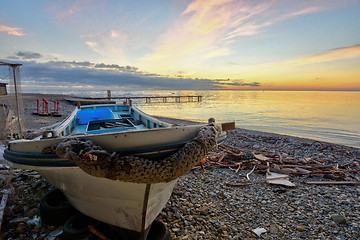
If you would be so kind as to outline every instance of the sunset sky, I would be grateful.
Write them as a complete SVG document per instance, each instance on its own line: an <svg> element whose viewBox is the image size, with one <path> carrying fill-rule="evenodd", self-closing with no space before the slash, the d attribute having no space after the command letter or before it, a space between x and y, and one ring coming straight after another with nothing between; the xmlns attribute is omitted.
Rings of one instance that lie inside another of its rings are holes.
<svg viewBox="0 0 360 240"><path fill-rule="evenodd" d="M149 1L91 0L57 1L39 0L33 1L23 0L1 1L0 14L0 61L23 64L20 69L24 92L40 85L45 89L96 88L111 89L240 89L262 90L266 89L287 90L360 90L360 0L303 0L299 1L281 0L159 0ZM0 82L9 82L8 68L1 66L0 71Z"/></svg>

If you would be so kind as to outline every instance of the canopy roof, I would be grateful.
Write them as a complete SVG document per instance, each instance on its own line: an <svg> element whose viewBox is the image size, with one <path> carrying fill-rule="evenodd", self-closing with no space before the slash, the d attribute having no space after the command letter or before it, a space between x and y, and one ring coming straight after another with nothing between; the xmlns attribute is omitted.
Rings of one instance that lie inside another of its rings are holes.
<svg viewBox="0 0 360 240"><path fill-rule="evenodd" d="M13 67L21 66L23 64L16 64L4 62L0 61L0 65L5 65Z"/></svg>

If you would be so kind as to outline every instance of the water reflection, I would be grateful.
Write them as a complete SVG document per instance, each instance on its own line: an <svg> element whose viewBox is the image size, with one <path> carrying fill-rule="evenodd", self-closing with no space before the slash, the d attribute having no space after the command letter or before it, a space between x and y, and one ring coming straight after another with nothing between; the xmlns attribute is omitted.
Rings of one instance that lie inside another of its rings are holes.
<svg viewBox="0 0 360 240"><path fill-rule="evenodd" d="M178 103L172 102L163 103L162 99L154 100L150 103L145 103L145 100L137 100L133 103L138 106L145 112L154 115L185 119L203 122L207 122L208 118L213 117L219 122L224 122L235 121L237 126L246 129L280 133L321 140L353 146L360 147L360 92L322 91L189 91L176 91L172 90L168 91L113 91L112 96L175 96L200 95L204 97L201 102L193 101L195 102ZM106 97L106 91L99 91L85 92L74 92L72 94L95 97Z"/></svg>
<svg viewBox="0 0 360 240"><path fill-rule="evenodd" d="M213 117L219 122L235 121L237 126L242 128L287 134L344 144L360 147L360 92L313 92L267 91L186 91L177 93L183 95L203 95L203 101L201 102L158 104L160 103L145 104L140 102L136 103L146 112L156 115L178 118L184 118L196 121L206 122L209 117Z"/></svg>

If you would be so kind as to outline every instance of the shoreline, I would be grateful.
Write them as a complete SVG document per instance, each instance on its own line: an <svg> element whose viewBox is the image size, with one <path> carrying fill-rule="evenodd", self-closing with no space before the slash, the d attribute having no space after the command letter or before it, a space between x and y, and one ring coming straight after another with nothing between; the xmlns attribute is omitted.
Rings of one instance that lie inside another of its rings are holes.
<svg viewBox="0 0 360 240"><path fill-rule="evenodd" d="M308 185L308 181L360 181L360 149L337 144L273 133L269 133L237 128L228 132L228 136L222 146L229 146L224 149L220 147L209 153L204 169L195 168L179 179L170 199L158 217L170 230L172 239L256 239L255 229L262 228L266 231L259 238L277 239L360 239L360 185ZM4 218L3 236L24 239L32 234L47 235L49 231L47 226L29 226L20 234L19 227L39 214L38 204L42 195L52 187L41 177L32 171L22 170L14 170L11 183L15 193L12 199L12 204L19 207L20 211L8 213ZM37 97L47 97L59 101L64 98L64 95L24 95L25 115L30 117L31 121L26 123L35 130L62 119L51 117L40 117L32 114ZM269 185L264 181L267 162L273 171L277 167L279 171L288 172L289 178L296 186L291 188L279 185ZM173 124L190 124L188 120L158 117ZM60 106L64 118L65 113L72 110L75 106L61 101ZM29 219L21 222L8 223L12 220L24 218L25 215ZM240 158L246 154L251 155L252 159ZM312 174L300 171L308 169L313 170ZM249 174L254 167L254 172Z"/></svg>
<svg viewBox="0 0 360 240"><path fill-rule="evenodd" d="M27 130L31 131L35 131L40 129L40 128L49 126L65 119L73 111L76 106L72 103L64 99L69 98L78 98L72 95L58 94L47 94L27 93L23 93L23 103L25 119L25 125ZM247 129L236 127L236 130L242 133L249 134L256 136L268 136L288 138L294 138L303 141L316 142L320 142L333 145L337 145L360 150L360 148L355 146L350 146L342 144L328 142L320 140L289 135L271 132L267 132ZM41 99L44 98L49 101L49 111L52 111L54 106L53 101L60 101L59 109L59 113L63 116L58 118L50 116L41 117L37 115L32 114L32 112L36 111L36 99L40 99L40 111L42 107ZM153 116L173 124L179 124L183 125L193 123L200 123L193 121L189 120L180 118L174 118L159 116ZM9 100L5 100L4 96L0 96L0 104L3 102L10 105Z"/></svg>
<svg viewBox="0 0 360 240"><path fill-rule="evenodd" d="M357 151L355 150L360 150L360 148L355 146L350 146L342 144L328 142L314 139L295 136L277 133L253 130L236 127L235 129L238 133L239 134L244 134L251 135L259 137L263 136L266 137L285 138L311 143L319 142L321 143L335 146L339 146L351 149ZM201 123L199 122L183 119L158 116L153 116L164 121L174 124L182 124Z"/></svg>
<svg viewBox="0 0 360 240"><path fill-rule="evenodd" d="M32 131L37 130L42 127L46 127L51 125L64 119L73 111L76 106L70 102L65 100L67 98L76 98L76 96L63 94L47 94L27 93L23 93L23 102L25 119L25 123L26 129ZM333 145L337 145L360 150L360 148L354 146L350 146L342 144L323 141L314 139L295 136L272 132L268 132L253 130L242 128L236 127L237 130L241 132L246 134L250 134L258 136L269 136L289 138L295 138L302 141L320 142ZM48 117L42 117L32 114L33 111L36 111L36 99L40 99L40 111L42 107L41 99L44 98L49 101L49 111L52 111L54 106L53 101L60 101L59 110L63 117L58 118L50 116ZM200 123L193 121L189 120L180 118L174 118L159 116L153 116L173 124L181 124ZM9 99L4 101L4 96L0 96L0 105L2 102L9 103Z"/></svg>

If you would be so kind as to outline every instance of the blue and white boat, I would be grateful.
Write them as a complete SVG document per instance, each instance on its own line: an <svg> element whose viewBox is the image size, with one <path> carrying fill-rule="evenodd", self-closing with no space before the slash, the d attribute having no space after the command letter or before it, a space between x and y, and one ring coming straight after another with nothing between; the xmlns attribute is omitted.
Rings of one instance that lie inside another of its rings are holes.
<svg viewBox="0 0 360 240"><path fill-rule="evenodd" d="M168 200L176 183L177 178L167 182L147 183L141 183L127 182L94 176L83 171L74 162L53 153L46 154L43 150L62 142L73 139L80 139L89 140L106 151L126 156L136 156L146 159L162 159L176 152L193 139L206 124L201 124L181 126L174 126L146 114L135 107L128 104L102 104L77 107L71 115L50 131L45 131L43 135L31 140L24 139L11 141L4 153L4 157L14 168L30 169L38 171L47 181L62 191L74 207L84 214L112 225L139 232L145 232L163 208ZM217 143L225 138L225 132L221 130L221 124L216 126L220 130L216 137Z"/></svg>

